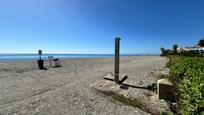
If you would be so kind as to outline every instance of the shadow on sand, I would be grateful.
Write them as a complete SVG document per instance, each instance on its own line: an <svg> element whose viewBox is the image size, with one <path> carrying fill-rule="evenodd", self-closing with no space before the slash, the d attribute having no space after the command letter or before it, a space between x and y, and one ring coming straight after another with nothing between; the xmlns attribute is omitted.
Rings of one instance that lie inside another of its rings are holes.
<svg viewBox="0 0 204 115"><path fill-rule="evenodd" d="M134 88L142 89L151 90L155 90L156 84L148 85L147 87L141 86L137 86L124 83L121 82L119 85L121 85L120 88L126 90L130 89L129 88L129 87ZM114 79L108 78L104 78L105 80L114 81Z"/></svg>

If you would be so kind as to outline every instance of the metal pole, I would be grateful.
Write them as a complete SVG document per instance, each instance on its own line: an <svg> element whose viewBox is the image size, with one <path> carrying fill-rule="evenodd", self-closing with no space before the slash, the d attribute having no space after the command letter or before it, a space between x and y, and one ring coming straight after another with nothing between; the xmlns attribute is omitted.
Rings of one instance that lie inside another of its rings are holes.
<svg viewBox="0 0 204 115"><path fill-rule="evenodd" d="M122 40L118 37L116 38L115 39L115 65L114 78L116 83L119 83L119 68L120 54L120 40Z"/></svg>

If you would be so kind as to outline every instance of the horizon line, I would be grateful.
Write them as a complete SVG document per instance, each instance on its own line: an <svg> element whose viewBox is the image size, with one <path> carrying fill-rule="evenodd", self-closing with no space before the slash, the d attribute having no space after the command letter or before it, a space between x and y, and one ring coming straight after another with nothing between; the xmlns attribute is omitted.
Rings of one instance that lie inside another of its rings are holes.
<svg viewBox="0 0 204 115"><path fill-rule="evenodd" d="M47 55L51 54L56 55L114 55L114 53L43 53L42 56L43 54ZM146 54L151 55L157 55L160 53L121 53L121 55L148 55ZM34 55L35 54L35 55L39 53L1 53L0 54L1 55L16 55L14 54L21 55Z"/></svg>

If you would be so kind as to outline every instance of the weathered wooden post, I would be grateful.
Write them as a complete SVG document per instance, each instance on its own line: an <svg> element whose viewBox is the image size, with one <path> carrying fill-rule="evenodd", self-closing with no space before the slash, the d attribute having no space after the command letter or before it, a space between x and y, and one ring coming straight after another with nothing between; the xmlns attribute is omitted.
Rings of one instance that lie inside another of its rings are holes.
<svg viewBox="0 0 204 115"><path fill-rule="evenodd" d="M117 84L119 84L120 80L119 82L119 68L120 54L120 40L122 40L118 37L116 37L115 40L115 66L114 75L114 79Z"/></svg>

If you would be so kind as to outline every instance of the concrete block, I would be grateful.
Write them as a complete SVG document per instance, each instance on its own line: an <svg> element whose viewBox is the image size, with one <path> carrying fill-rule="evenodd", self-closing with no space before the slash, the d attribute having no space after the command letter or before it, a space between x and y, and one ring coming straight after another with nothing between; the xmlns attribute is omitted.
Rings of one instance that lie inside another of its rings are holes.
<svg viewBox="0 0 204 115"><path fill-rule="evenodd" d="M157 92L159 96L160 99L162 99L170 101L175 101L175 99L173 91L173 85L168 79L164 78L163 79L159 79L157 82Z"/></svg>

